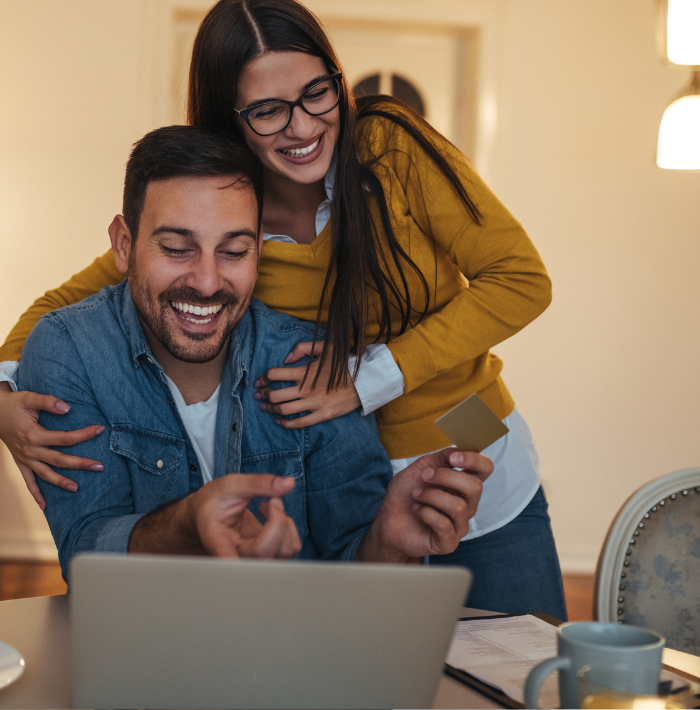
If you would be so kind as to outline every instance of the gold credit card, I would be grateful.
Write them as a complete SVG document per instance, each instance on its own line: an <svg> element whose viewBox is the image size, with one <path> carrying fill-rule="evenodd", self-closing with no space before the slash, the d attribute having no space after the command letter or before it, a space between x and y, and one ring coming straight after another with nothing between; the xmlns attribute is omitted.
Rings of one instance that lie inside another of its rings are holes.
<svg viewBox="0 0 700 710"><path fill-rule="evenodd" d="M510 431L507 426L498 418L475 392L436 420L435 424L451 441L459 450L466 451L480 452Z"/></svg>

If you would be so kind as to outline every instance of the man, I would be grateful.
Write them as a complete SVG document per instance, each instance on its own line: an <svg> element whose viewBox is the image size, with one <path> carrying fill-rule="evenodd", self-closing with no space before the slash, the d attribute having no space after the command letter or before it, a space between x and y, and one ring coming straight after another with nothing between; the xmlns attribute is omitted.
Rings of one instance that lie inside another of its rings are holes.
<svg viewBox="0 0 700 710"><path fill-rule="evenodd" d="M491 461L476 454L449 450L423 458L391 480L391 464L379 443L374 420L357 412L301 430L282 429L258 410L252 383L259 374L280 363L296 342L310 339L314 326L270 310L252 298L261 246L262 173L255 157L225 134L191 127L175 126L151 132L135 146L127 167L123 209L109 229L117 266L129 279L82 302L42 317L25 345L19 375L20 389L53 393L72 406L67 416L41 414L46 427L65 430L101 423L107 431L70 451L103 462L103 472L70 471L80 488L74 493L39 481L48 505L46 512L66 579L70 557L82 551L212 554L233 557L291 557L402 562L425 555L450 552L466 532L480 496L482 480L492 471Z"/></svg>

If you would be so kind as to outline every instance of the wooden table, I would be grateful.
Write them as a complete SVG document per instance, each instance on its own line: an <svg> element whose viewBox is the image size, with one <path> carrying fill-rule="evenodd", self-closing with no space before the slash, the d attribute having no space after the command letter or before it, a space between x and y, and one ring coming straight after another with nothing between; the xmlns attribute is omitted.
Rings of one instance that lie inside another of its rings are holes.
<svg viewBox="0 0 700 710"><path fill-rule="evenodd" d="M68 596L62 595L0 602L0 639L14 647L23 655L27 663L25 673L13 684L0 690L0 708L27 709L72 708L72 674ZM433 708L496 708L500 706L473 690L443 675L433 704ZM664 666L693 678L700 678L700 657L664 648ZM478 616L492 613L471 609L463 609L460 616Z"/></svg>

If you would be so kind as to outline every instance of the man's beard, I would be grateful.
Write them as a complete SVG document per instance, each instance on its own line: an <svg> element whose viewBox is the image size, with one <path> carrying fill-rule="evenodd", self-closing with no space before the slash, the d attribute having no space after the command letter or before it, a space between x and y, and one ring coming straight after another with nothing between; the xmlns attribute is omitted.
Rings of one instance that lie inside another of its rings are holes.
<svg viewBox="0 0 700 710"><path fill-rule="evenodd" d="M156 303L151 299L146 290L132 269L129 275L129 284L134 305L140 318L152 332L155 337L173 357L183 362L200 364L209 362L217 357L224 348L233 329L239 320L234 317L241 301L231 292L219 291L209 297L204 297L192 288L170 288L160 294ZM202 306L224 304L220 317L227 317L228 321L223 329L207 333L192 333L182 329L179 333L192 343L194 347L189 347L178 342L174 331L175 325L168 319L167 312L172 311L171 302L195 303ZM195 342L202 345L194 346Z"/></svg>

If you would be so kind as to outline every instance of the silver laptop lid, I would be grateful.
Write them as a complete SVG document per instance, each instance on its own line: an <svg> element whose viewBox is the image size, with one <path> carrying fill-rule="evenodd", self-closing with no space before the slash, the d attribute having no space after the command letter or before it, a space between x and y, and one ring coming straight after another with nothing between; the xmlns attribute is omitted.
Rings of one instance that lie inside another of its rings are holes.
<svg viewBox="0 0 700 710"><path fill-rule="evenodd" d="M428 708L434 698L457 615L466 597L472 576L461 568L284 561L264 562L164 556L79 554L71 564L71 611L75 708L392 708Z"/></svg>

